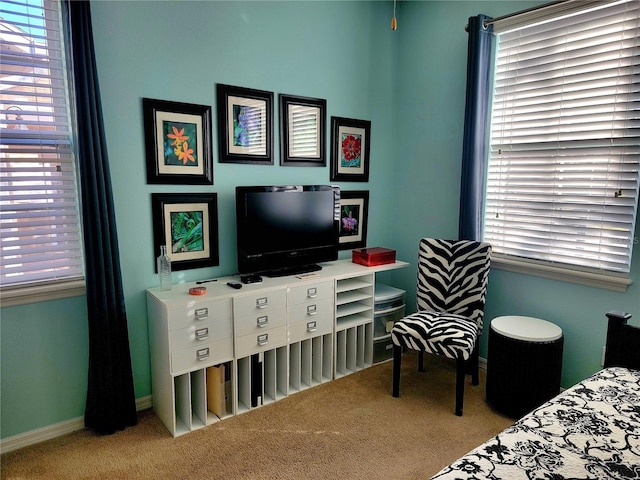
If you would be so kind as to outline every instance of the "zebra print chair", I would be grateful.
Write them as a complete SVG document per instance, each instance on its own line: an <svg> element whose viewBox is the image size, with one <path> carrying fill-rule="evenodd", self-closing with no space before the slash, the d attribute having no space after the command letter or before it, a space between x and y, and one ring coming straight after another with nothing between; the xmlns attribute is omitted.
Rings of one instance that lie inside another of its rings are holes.
<svg viewBox="0 0 640 480"><path fill-rule="evenodd" d="M456 388L455 415L462 416L465 376L468 369L472 373L472 385L478 385L478 338L482 331L487 284L490 265L491 246L487 243L463 240L458 241L424 238L420 240L417 288L417 312L403 318L394 325L391 333L393 344L393 368L392 395L398 398L402 353L404 348L418 351L418 371L424 371L423 356L425 352L456 360Z"/></svg>

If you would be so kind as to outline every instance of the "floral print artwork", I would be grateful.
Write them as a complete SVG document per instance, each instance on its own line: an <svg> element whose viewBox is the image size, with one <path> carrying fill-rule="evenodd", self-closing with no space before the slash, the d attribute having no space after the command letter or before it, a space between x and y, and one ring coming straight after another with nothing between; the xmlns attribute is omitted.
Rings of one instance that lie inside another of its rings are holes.
<svg viewBox="0 0 640 480"><path fill-rule="evenodd" d="M186 211L182 212L173 212L170 214L171 226L171 252L174 253L200 251L204 251L203 226L203 211Z"/></svg>
<svg viewBox="0 0 640 480"><path fill-rule="evenodd" d="M359 218L360 214L359 210L359 206L355 205L346 205L342 207L341 219L340 234L341 237L348 236L357 236L359 233Z"/></svg>
<svg viewBox="0 0 640 480"><path fill-rule="evenodd" d="M197 135L196 124L167 121L163 121L163 127L164 161L165 165L194 166L198 166L198 156L195 147L197 144Z"/></svg>
<svg viewBox="0 0 640 480"><path fill-rule="evenodd" d="M351 133L347 134L343 134L341 142L341 166L349 168L360 168L361 164L362 150L361 146L362 142L362 135L358 134Z"/></svg>
<svg viewBox="0 0 640 480"><path fill-rule="evenodd" d="M259 108L243 105L233 105L233 146L249 147L261 143L261 132L262 128L261 119L261 109Z"/></svg>

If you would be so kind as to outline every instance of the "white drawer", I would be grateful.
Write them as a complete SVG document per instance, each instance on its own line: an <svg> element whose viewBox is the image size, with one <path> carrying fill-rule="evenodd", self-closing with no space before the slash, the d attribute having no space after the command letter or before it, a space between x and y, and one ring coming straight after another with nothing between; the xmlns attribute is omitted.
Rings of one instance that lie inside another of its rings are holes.
<svg viewBox="0 0 640 480"><path fill-rule="evenodd" d="M333 281L314 284L309 284L293 287L289 290L289 304L294 305L306 302L307 301L316 299L333 298L334 292Z"/></svg>
<svg viewBox="0 0 640 480"><path fill-rule="evenodd" d="M235 322L235 332L236 337L242 336L255 333L258 334L269 329L286 325L286 311L283 307L278 309L269 309L240 317L236 317Z"/></svg>
<svg viewBox="0 0 640 480"><path fill-rule="evenodd" d="M333 324L332 315L326 315L318 316L302 321L289 324L289 342L291 343L296 342L321 335L327 334L332 332Z"/></svg>
<svg viewBox="0 0 640 480"><path fill-rule="evenodd" d="M334 310L332 297L318 300L311 301L301 304L290 306L289 323L312 319L317 316L326 315L332 315Z"/></svg>
<svg viewBox="0 0 640 480"><path fill-rule="evenodd" d="M278 289L280 290L265 291L258 293L234 298L234 315L236 319L239 317L254 314L272 309L286 308L286 289Z"/></svg>
<svg viewBox="0 0 640 480"><path fill-rule="evenodd" d="M231 318L232 314L230 298L207 301L200 301L190 306L168 311L168 324L169 330L175 330L185 328L190 326L195 322L204 322L212 320L225 320Z"/></svg>
<svg viewBox="0 0 640 480"><path fill-rule="evenodd" d="M198 347L203 344L216 340L220 340L233 337L232 320L229 318L224 320L203 322L195 322L190 326L186 328L169 332L169 348L171 352L191 347Z"/></svg>
<svg viewBox="0 0 640 480"><path fill-rule="evenodd" d="M287 344L287 330L286 325L285 325L253 334L236 337L236 358L242 358L250 355L282 346Z"/></svg>
<svg viewBox="0 0 640 480"><path fill-rule="evenodd" d="M202 344L194 347L172 352L171 357L171 374L178 374L187 371L203 368L233 359L233 341L231 337L227 339L220 340Z"/></svg>

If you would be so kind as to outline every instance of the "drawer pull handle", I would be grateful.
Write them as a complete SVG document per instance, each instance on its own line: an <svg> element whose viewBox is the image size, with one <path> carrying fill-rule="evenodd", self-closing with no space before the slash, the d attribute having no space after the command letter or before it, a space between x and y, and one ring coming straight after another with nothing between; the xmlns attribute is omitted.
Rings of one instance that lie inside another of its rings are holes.
<svg viewBox="0 0 640 480"><path fill-rule="evenodd" d="M308 305L307 308L307 314L311 316L316 315L317 313L317 307L314 303L313 305Z"/></svg>
<svg viewBox="0 0 640 480"><path fill-rule="evenodd" d="M261 297L256 300L256 307L260 309L262 309L268 307L268 297Z"/></svg>
<svg viewBox="0 0 640 480"><path fill-rule="evenodd" d="M307 322L307 330L308 332L312 332L316 331L317 327L316 322L317 321Z"/></svg>
<svg viewBox="0 0 640 480"><path fill-rule="evenodd" d="M194 314L196 320L200 320L208 318L208 308L206 307L204 308L196 309Z"/></svg>
<svg viewBox="0 0 640 480"><path fill-rule="evenodd" d="M307 289L307 297L309 298L313 298L317 297L317 288L314 287L312 288Z"/></svg>
<svg viewBox="0 0 640 480"><path fill-rule="evenodd" d="M202 361L208 359L210 355L210 352L208 347L196 351L196 356L198 361Z"/></svg>
<svg viewBox="0 0 640 480"><path fill-rule="evenodd" d="M258 345L262 346L267 344L268 342L268 334L260 334L262 335L258 335L257 340Z"/></svg>
<svg viewBox="0 0 640 480"><path fill-rule="evenodd" d="M263 328L267 326L268 326L269 321L268 320L268 316L257 317L257 325L259 328Z"/></svg>
<svg viewBox="0 0 640 480"><path fill-rule="evenodd" d="M198 341L204 340L208 338L208 328L204 327L206 328L199 329L195 331L195 336Z"/></svg>

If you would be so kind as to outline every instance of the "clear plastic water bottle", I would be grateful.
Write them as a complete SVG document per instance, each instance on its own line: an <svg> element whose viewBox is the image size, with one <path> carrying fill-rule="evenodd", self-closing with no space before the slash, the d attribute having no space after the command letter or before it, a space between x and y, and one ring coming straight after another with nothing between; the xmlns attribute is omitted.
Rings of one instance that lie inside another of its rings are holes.
<svg viewBox="0 0 640 480"><path fill-rule="evenodd" d="M157 268L160 284L161 290L171 290L172 286L171 263L170 257L167 255L166 246L162 244L160 254L157 258Z"/></svg>

